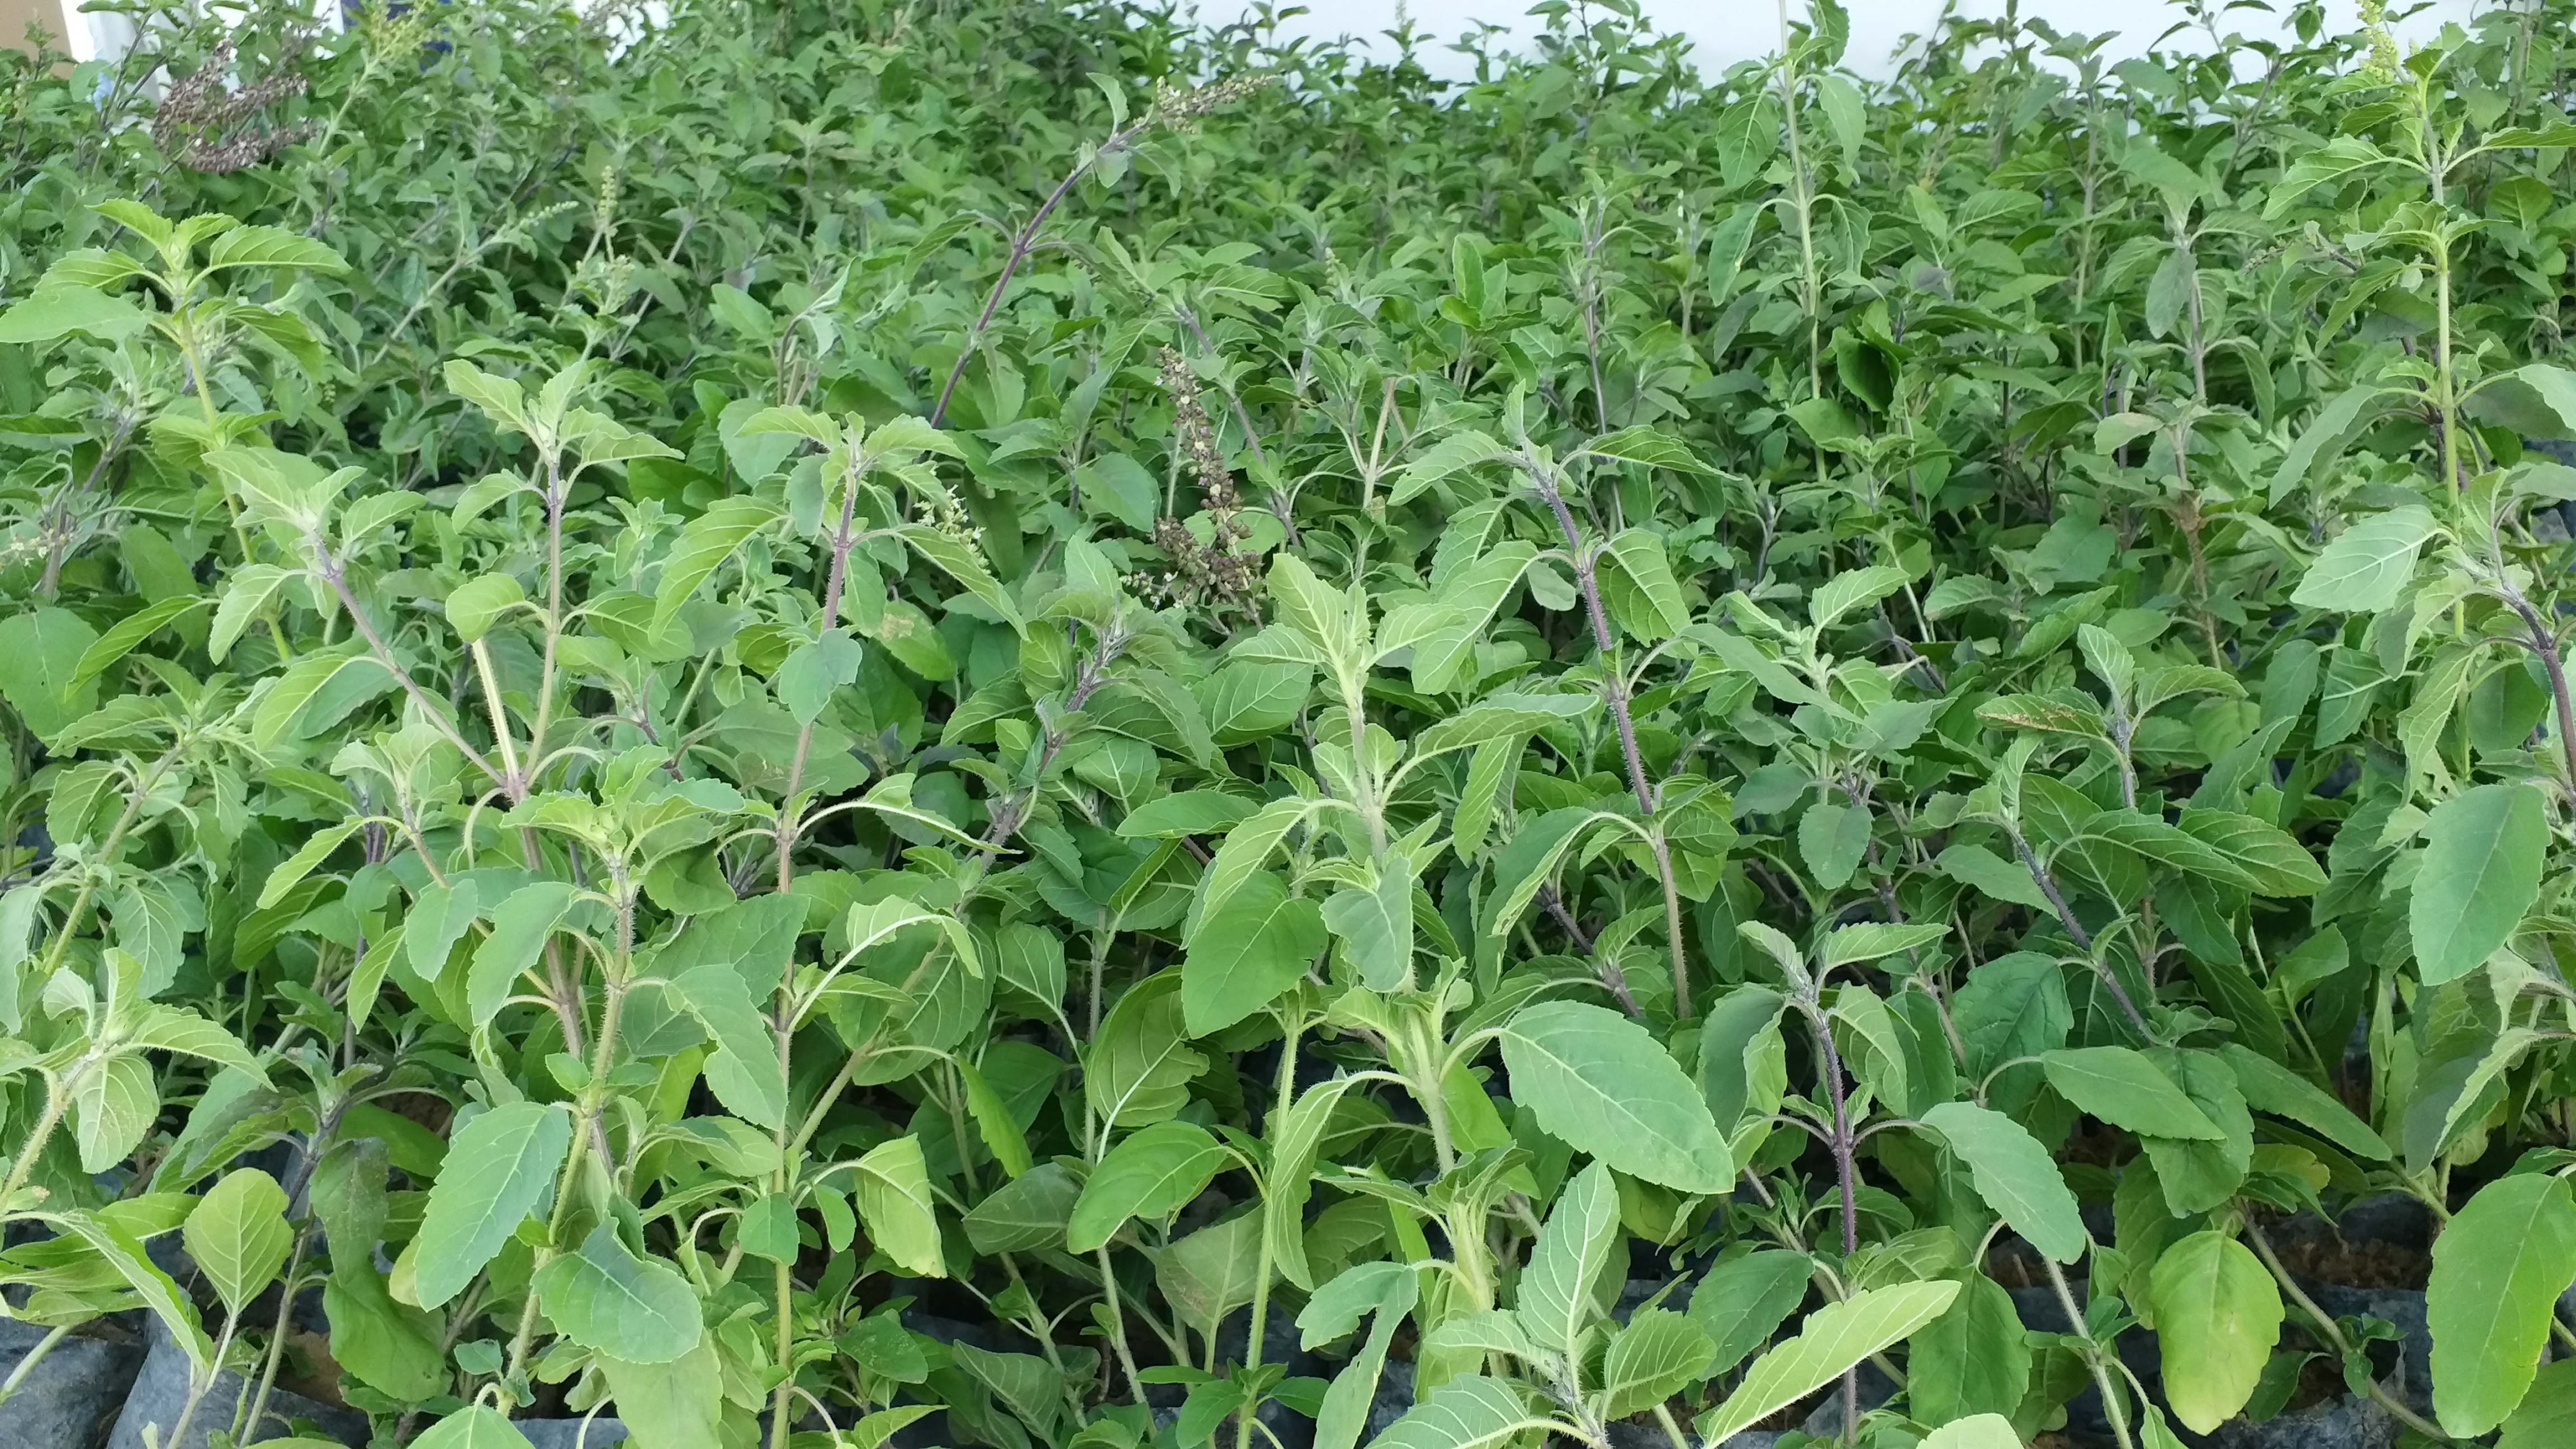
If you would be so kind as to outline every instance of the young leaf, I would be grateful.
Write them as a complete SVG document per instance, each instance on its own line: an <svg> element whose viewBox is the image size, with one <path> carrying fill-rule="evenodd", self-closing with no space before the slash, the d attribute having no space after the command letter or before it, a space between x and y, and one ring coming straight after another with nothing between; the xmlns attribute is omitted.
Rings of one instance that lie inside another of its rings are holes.
<svg viewBox="0 0 2576 1449"><path fill-rule="evenodd" d="M1472 1374L1443 1384L1419 1401L1373 1442L1369 1449L1487 1449L1549 1424L1525 1408L1515 1387L1505 1381Z"/></svg>
<svg viewBox="0 0 2576 1449"><path fill-rule="evenodd" d="M2197 1433L2210 1433L2242 1409L2252 1394L2279 1335L2284 1316L2282 1299L2269 1273L2251 1252L2227 1233L2205 1229L2166 1248L2152 1266L2149 1285L2169 1401L2178 1420Z"/></svg>
<svg viewBox="0 0 2576 1449"><path fill-rule="evenodd" d="M1344 886L1323 904L1320 923L1342 942L1346 958L1358 970L1363 985L1377 991L1397 991L1406 981L1414 955L1415 883L1412 862L1404 851L1390 851L1376 865L1375 878L1368 886Z"/></svg>
<svg viewBox="0 0 2576 1449"><path fill-rule="evenodd" d="M1578 1351L1599 1311L1591 1292L1621 1229L1617 1190L1607 1166L1597 1160L1567 1184L1551 1211L1519 1281L1515 1314L1534 1344L1563 1354Z"/></svg>
<svg viewBox="0 0 2576 1449"><path fill-rule="evenodd" d="M237 1314L275 1278L293 1244L294 1234L285 1217L288 1204L285 1193L267 1173L255 1168L240 1168L228 1174L203 1196L182 1227L182 1237L189 1253L231 1313Z"/></svg>
<svg viewBox="0 0 2576 1449"><path fill-rule="evenodd" d="M1621 1417L1646 1412L1703 1377L1716 1349L1707 1334L1692 1319L1667 1309L1639 1310L1611 1340L1604 1354L1601 1395L1603 1417Z"/></svg>

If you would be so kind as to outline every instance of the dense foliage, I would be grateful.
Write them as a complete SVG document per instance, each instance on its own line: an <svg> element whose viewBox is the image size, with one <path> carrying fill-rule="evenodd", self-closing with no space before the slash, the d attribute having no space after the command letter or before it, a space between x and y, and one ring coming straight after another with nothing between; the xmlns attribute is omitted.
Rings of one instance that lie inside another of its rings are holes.
<svg viewBox="0 0 2576 1449"><path fill-rule="evenodd" d="M1702 76L1620 4L1559 6L1535 56L1477 55L1474 82L1150 12L1005 0L681 0L665 22L495 0L304 30L292 5L219 32L166 19L112 63L12 62L0 268L0 687L8 742L0 954L8 1312L63 1330L145 1309L195 1386L175 1437L247 1431L282 1385L366 1412L380 1444L513 1446L504 1416L616 1414L643 1449L932 1442L1068 1449L1714 1443L1802 1421L1870 1445L2009 1446L2066 1426L2070 1399L2126 1449L2349 1392L2423 1441L2563 1442L2576 1402L2556 1296L2575 1277L2576 731L2562 659L2576 474L2524 440L2576 437L2569 321L2571 6L2528 0L2405 54L2381 31L2254 45L2195 12L2198 49L2119 63L2037 25L1953 23L1883 85L1853 78L1830 4L1770 63ZM2389 1322L2321 1308L2273 1243L2285 1222L2395 1192L2431 1214L2431 1392L2392 1369ZM2059 1332L2026 1330L2013 1289L2060 1304Z"/></svg>

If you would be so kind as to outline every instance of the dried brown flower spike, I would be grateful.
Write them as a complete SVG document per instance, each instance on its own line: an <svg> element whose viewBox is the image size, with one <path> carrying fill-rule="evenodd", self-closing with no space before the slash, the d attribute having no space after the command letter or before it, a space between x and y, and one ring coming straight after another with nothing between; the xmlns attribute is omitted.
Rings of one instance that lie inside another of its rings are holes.
<svg viewBox="0 0 2576 1449"><path fill-rule="evenodd" d="M262 162L312 133L312 126L300 123L286 126L245 125L279 101L305 93L307 78L288 68L309 42L309 37L295 37L280 54L277 71L236 91L226 91L220 77L232 67L236 49L229 38L219 41L198 70L172 84L152 118L151 135L164 151L192 170L215 174L232 173Z"/></svg>
<svg viewBox="0 0 2576 1449"><path fill-rule="evenodd" d="M1215 427L1200 398L1197 380L1177 350L1167 347L1160 352L1160 377L1174 404L1173 445L1179 463L1197 477L1202 503L1211 518L1211 539L1202 545L1181 521L1167 516L1156 521L1154 541L1171 558L1174 570L1161 581L1161 592L1173 602L1252 610L1256 583L1255 556L1235 549L1252 531L1238 516L1244 506L1217 439Z"/></svg>

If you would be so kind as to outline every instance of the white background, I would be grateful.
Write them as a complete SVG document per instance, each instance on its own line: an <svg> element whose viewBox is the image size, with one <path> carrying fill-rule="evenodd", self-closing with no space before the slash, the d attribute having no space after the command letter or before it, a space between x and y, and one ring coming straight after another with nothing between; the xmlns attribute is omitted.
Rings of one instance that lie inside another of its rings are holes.
<svg viewBox="0 0 2576 1449"><path fill-rule="evenodd" d="M1779 49L1779 0L1640 0L1644 12L1659 30L1686 35L1694 42L1693 56L1705 73L1719 72L1738 61L1763 57ZM2042 18L2063 32L2121 34L2105 55L2111 62L2143 52L2167 27L2188 20L2180 6L2159 0L2022 0L2018 11L2026 18ZM1435 74L1459 76L1467 69L1445 44L1480 21L1506 26L1515 37L1528 37L1541 26L1523 12L1529 0L1407 0L1403 7L1427 37L1419 58ZM1845 0L1853 28L1845 63L1867 76L1886 76L1903 37L1928 31L1941 14L1944 0ZM1283 25L1284 32L1327 38L1342 35L1373 37L1393 24L1399 0L1302 0L1309 12ZM2473 12L2494 8L2500 0L2437 0L2398 28L2404 37L2427 38L2446 20L2465 20ZM2253 38L2284 35L2286 30L2270 16L2250 8L2222 17L2220 28ZM1243 0L1199 0L1201 20L1215 24L1242 18L1250 8ZM2358 28L2356 0L2328 0L2329 25L2342 29ZM2004 0L1957 0L1960 14L1990 17L2002 13ZM2168 48L2207 49L2207 36L2201 34L2167 41ZM1789 0L1791 15L1804 16L1805 0ZM2391 0L2390 10L2405 10L2410 0Z"/></svg>

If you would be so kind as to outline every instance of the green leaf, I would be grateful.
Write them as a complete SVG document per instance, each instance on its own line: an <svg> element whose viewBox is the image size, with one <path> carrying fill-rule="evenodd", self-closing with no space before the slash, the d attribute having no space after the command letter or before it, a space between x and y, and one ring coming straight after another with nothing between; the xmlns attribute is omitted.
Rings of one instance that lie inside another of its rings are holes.
<svg viewBox="0 0 2576 1449"><path fill-rule="evenodd" d="M1273 1260L1282 1276L1301 1289L1313 1289L1313 1272L1307 1254L1305 1212L1324 1138L1343 1096L1358 1080L1345 1074L1314 1086L1290 1103L1274 1123L1265 1123L1270 1154L1263 1205L1265 1228Z"/></svg>
<svg viewBox="0 0 2576 1449"><path fill-rule="evenodd" d="M260 1061L227 1030L187 1009L151 1004L144 1006L125 1037L128 1047L138 1050L162 1050L237 1070L265 1085L268 1079Z"/></svg>
<svg viewBox="0 0 2576 1449"><path fill-rule="evenodd" d="M1229 898L1265 867L1270 857L1293 827L1305 820L1313 808L1306 800L1292 797L1271 801L1228 831L1202 875L1183 942L1193 943L1204 919L1221 909Z"/></svg>
<svg viewBox="0 0 2576 1449"><path fill-rule="evenodd" d="M491 1408L479 1404L469 1406L450 1415L431 1426L413 1441L414 1449L534 1449L529 1440L503 1415Z"/></svg>
<svg viewBox="0 0 2576 1449"><path fill-rule="evenodd" d="M1715 476L1719 471L1701 460L1685 443L1649 426L1637 425L1598 437L1583 447L1583 452L1596 456L1669 469L1701 476Z"/></svg>
<svg viewBox="0 0 2576 1449"><path fill-rule="evenodd" d="M1257 1213L1233 1216L1193 1232L1164 1247L1155 1264L1155 1282L1181 1322L1210 1338L1227 1315L1252 1301L1266 1266L1261 1256L1262 1224Z"/></svg>
<svg viewBox="0 0 2576 1449"><path fill-rule="evenodd" d="M1893 594L1904 585L1908 577L1905 570L1887 565L1874 566L1837 572L1818 586L1809 599L1810 623L1818 630L1830 628L1853 610L1871 605Z"/></svg>
<svg viewBox="0 0 2576 1449"><path fill-rule="evenodd" d="M905 1271L920 1277L946 1277L947 1273L927 1170L917 1136L907 1135L881 1143L859 1159L852 1172L853 1202L874 1244Z"/></svg>
<svg viewBox="0 0 2576 1449"><path fill-rule="evenodd" d="M773 1192L764 1194L743 1209L735 1241L745 1254L778 1264L793 1264L801 1254L801 1241L795 1202L784 1193Z"/></svg>
<svg viewBox="0 0 2576 1449"><path fill-rule="evenodd" d="M1660 1309L1640 1309L1608 1344L1604 1356L1601 1393L1604 1418L1624 1417L1653 1409L1703 1376L1716 1349L1706 1331L1684 1314Z"/></svg>
<svg viewBox="0 0 2576 1449"><path fill-rule="evenodd" d="M542 1212L553 1197L555 1179L572 1137L571 1116L560 1106L521 1102L491 1108L453 1132L445 1166L429 1192L419 1232L414 1240L414 1299L424 1308L438 1308L467 1286L527 1218Z"/></svg>
<svg viewBox="0 0 2576 1449"><path fill-rule="evenodd" d="M721 1449L731 1441L722 1432L727 1374L711 1334L678 1360L665 1364L642 1365L603 1355L597 1360L622 1423L628 1428L627 1449Z"/></svg>
<svg viewBox="0 0 2576 1449"><path fill-rule="evenodd" d="M412 971L425 980L435 981L446 966L451 951L478 916L479 885L470 877L456 877L448 884L429 883L418 892L405 923L405 952Z"/></svg>
<svg viewBox="0 0 2576 1449"><path fill-rule="evenodd" d="M2576 438L2576 372L2550 363L2529 363L2516 370L2487 378L2465 400L2465 410L2479 420L2508 427L2526 436L2553 439Z"/></svg>
<svg viewBox="0 0 2576 1449"><path fill-rule="evenodd" d="M1169 969L1147 978L1122 995L1103 1022L1084 1060L1084 1088L1093 1111L1114 1127L1142 1126L1175 1116L1188 1101L1188 1083L1206 1069L1207 1058L1189 1046L1181 1000L1182 972Z"/></svg>
<svg viewBox="0 0 2576 1449"><path fill-rule="evenodd" d="M89 1212L34 1212L20 1214L23 1219L49 1224L68 1236L77 1237L152 1309L200 1376L213 1369L213 1350L188 1296L153 1262L141 1244L124 1229Z"/></svg>
<svg viewBox="0 0 2576 1449"><path fill-rule="evenodd" d="M237 1314L275 1278L292 1246L294 1234L284 1217L289 1203L284 1192L268 1174L256 1168L240 1168L228 1174L203 1196L181 1229L188 1252L229 1310Z"/></svg>
<svg viewBox="0 0 2576 1449"><path fill-rule="evenodd" d="M258 701L252 723L253 738L262 749L272 749L289 742L305 739L331 728L367 702L400 687L397 678L370 654L343 653L305 656L289 666Z"/></svg>
<svg viewBox="0 0 2576 1449"><path fill-rule="evenodd" d="M1392 850L1373 866L1374 880L1362 886L1344 886L1323 904L1320 921L1343 945L1344 954L1359 973L1363 986L1380 992L1398 990L1409 980L1415 940L1415 877L1412 861L1404 851Z"/></svg>
<svg viewBox="0 0 2576 1449"><path fill-rule="evenodd" d="M449 593L444 606L448 620L462 641L469 644L481 639L501 616L525 601L525 591L515 576L505 572L477 574Z"/></svg>
<svg viewBox="0 0 2576 1449"><path fill-rule="evenodd" d="M1405 467L1389 487L1387 503L1390 508L1404 504L1434 484L1465 469L1509 458L1512 454L1492 438L1473 430L1462 430L1448 435Z"/></svg>
<svg viewBox="0 0 2576 1449"><path fill-rule="evenodd" d="M691 968L669 983L680 1004L709 1034L716 1046L702 1068L709 1087L730 1112L760 1126L776 1130L784 1122L788 1104L787 1085L776 1042L740 972L728 963L710 963Z"/></svg>
<svg viewBox="0 0 2576 1449"><path fill-rule="evenodd" d="M268 225L242 225L225 230L207 250L203 265L205 270L250 266L298 268L337 276L348 272L348 265L332 247L299 233Z"/></svg>
<svg viewBox="0 0 2576 1449"><path fill-rule="evenodd" d="M1505 938L1535 900L1539 889L1548 882L1579 834L1590 824L1610 817L1588 807L1574 806L1553 810L1523 825L1496 856L1493 871L1495 884L1482 934L1495 939Z"/></svg>
<svg viewBox="0 0 2576 1449"><path fill-rule="evenodd" d="M1814 1265L1805 1254L1774 1249L1758 1249L1744 1255L1720 1259L1693 1290L1687 1312L1707 1330L1715 1346L1710 1373L1726 1373L1762 1345L1806 1298Z"/></svg>
<svg viewBox="0 0 2576 1449"><path fill-rule="evenodd" d="M1409 1265L1381 1261L1356 1265L1315 1291L1296 1318L1302 1346L1309 1350L1353 1332L1362 1317L1375 1315L1370 1333L1327 1389L1315 1418L1315 1449L1352 1449L1365 1427L1395 1330L1418 1303L1420 1275Z"/></svg>
<svg viewBox="0 0 2576 1449"><path fill-rule="evenodd" d="M2336 611L2374 613L2393 606L2412 576L2418 549L2442 529L2428 508L2411 504L2366 518L2338 535L2310 565L2291 597L2291 603L2302 607Z"/></svg>
<svg viewBox="0 0 2576 1449"><path fill-rule="evenodd" d="M1169 1121L1142 1128L1111 1149L1083 1185L1064 1231L1067 1249L1085 1255L1104 1245L1131 1218L1166 1220L1201 1193L1216 1173L1230 1161L1230 1154L1205 1129L1191 1122Z"/></svg>
<svg viewBox="0 0 2576 1449"><path fill-rule="evenodd" d="M314 832L296 852L271 872L257 899L256 908L262 910L271 909L298 883L306 877L366 822L359 819L350 819Z"/></svg>
<svg viewBox="0 0 2576 1449"><path fill-rule="evenodd" d="M2371 1161L2387 1161L2393 1154L2383 1138L2339 1101L2298 1074L2242 1044L2230 1042L2221 1049L2250 1108L2299 1122L2348 1152Z"/></svg>
<svg viewBox="0 0 2576 1449"><path fill-rule="evenodd" d="M1941 851L1934 864L1944 875L1971 887L1992 899L2021 905L2034 911L2050 911L2054 908L2030 872L2016 861L2008 861L1980 845L1952 844Z"/></svg>
<svg viewBox="0 0 2576 1449"><path fill-rule="evenodd" d="M1252 813L1256 807L1239 797L1219 790L1206 789L1178 792L1146 802L1121 820L1116 833L1126 837L1156 838L1199 835L1222 835Z"/></svg>
<svg viewBox="0 0 2576 1449"><path fill-rule="evenodd" d="M1411 674L1415 690L1428 694L1452 689L1458 672L1469 660L1475 645L1538 554L1532 544L1508 539L1437 585L1434 601L1390 610L1380 629L1380 649L1391 650L1397 637L1409 638L1412 651Z"/></svg>
<svg viewBox="0 0 2576 1449"><path fill-rule="evenodd" d="M2266 219L2277 220L2309 192L2322 185L2338 183L2361 170L2386 162L2389 158L2368 141L2355 137L2337 136L2322 146L2308 149L2292 162L2281 180L2275 184L2263 210Z"/></svg>
<svg viewBox="0 0 2576 1449"><path fill-rule="evenodd" d="M2210 1434L2247 1404L2278 1339L2285 1312L2275 1281L2254 1254L2227 1233L2212 1230L2195 1233L2166 1248L2152 1266L2149 1283L2168 1399L2176 1417L2196 1433Z"/></svg>
<svg viewBox="0 0 2576 1449"><path fill-rule="evenodd" d="M1618 1191L1607 1164L1597 1160L1566 1184L1549 1214L1518 1283L1515 1314L1531 1342L1559 1353L1575 1353L1584 1345L1594 1321L1603 1315L1591 1292L1621 1234Z"/></svg>
<svg viewBox="0 0 2576 1449"><path fill-rule="evenodd" d="M2383 387L2364 384L2347 389L2322 408L2286 452L2268 485L2269 504L2278 507L2307 477L2315 462L2340 450L2358 430L2367 409L2388 391Z"/></svg>
<svg viewBox="0 0 2576 1449"><path fill-rule="evenodd" d="M1370 1449L1484 1449L1504 1443L1546 1423L1523 1406L1518 1389L1504 1381L1471 1374L1440 1385L1419 1401L1370 1444Z"/></svg>
<svg viewBox="0 0 2576 1449"><path fill-rule="evenodd" d="M386 1275L376 1271L369 1260L338 1264L324 1288L323 1305L330 1327L330 1350L345 1375L395 1399L414 1402L441 1396L453 1383L453 1372L441 1343L445 1317L395 1302Z"/></svg>
<svg viewBox="0 0 2576 1449"><path fill-rule="evenodd" d="M149 325L150 315L126 298L82 286L53 284L40 286L35 293L0 313L0 344L27 345L52 341L76 333L110 342L133 336Z"/></svg>
<svg viewBox="0 0 2576 1449"><path fill-rule="evenodd" d="M1409 760L1418 761L1447 752L1479 746L1489 741L1530 734L1587 717L1601 703L1597 695L1532 695L1507 693L1489 696L1464 711L1432 723L1410 741Z"/></svg>
<svg viewBox="0 0 2576 1449"><path fill-rule="evenodd" d="M467 977L467 999L474 1024L479 1027L492 1022L523 975L538 962L547 939L572 907L576 888L564 881L541 880L522 885L492 911L492 930L474 953Z"/></svg>
<svg viewBox="0 0 2576 1449"><path fill-rule="evenodd" d="M2180 830L2214 850L2247 879L2254 895L2278 898L2312 895L2326 887L2327 875L2291 834L2253 817L2226 810L2187 808L2180 814ZM2216 876L2217 872L2203 869L2202 874Z"/></svg>
<svg viewBox="0 0 2576 1449"><path fill-rule="evenodd" d="M737 495L717 499L698 518L691 520L664 562L654 601L653 632L661 632L699 588L747 539L783 515L776 507L757 498Z"/></svg>
<svg viewBox="0 0 2576 1449"><path fill-rule="evenodd" d="M1181 994L1186 1030L1195 1037L1211 1034L1262 1010L1300 978L1322 953L1326 944L1325 915L1314 901L1289 895L1285 883L1277 874L1265 871L1251 877L1200 924L1181 965ZM1409 881L1404 906L1410 910Z"/></svg>
<svg viewBox="0 0 2576 1449"><path fill-rule="evenodd" d="M2023 1443L2010 1418L1998 1413L1983 1413L1951 1421L1934 1430L1922 1443L1921 1449L2022 1449Z"/></svg>
<svg viewBox="0 0 2576 1449"><path fill-rule="evenodd" d="M1871 813L1864 807L1832 801L1820 801L1810 806L1800 817L1797 833L1800 855L1818 885L1836 891L1851 880L1867 850L1871 829Z"/></svg>
<svg viewBox="0 0 2576 1449"><path fill-rule="evenodd" d="M1009 1178L1016 1178L1030 1170L1033 1162L1025 1135L1003 1099L979 1068L960 1057L955 1064L964 1087L968 1109L986 1146Z"/></svg>
<svg viewBox="0 0 2576 1449"><path fill-rule="evenodd" d="M1019 612L975 548L933 528L911 524L894 530L913 551L946 573L1016 630L1021 624Z"/></svg>
<svg viewBox="0 0 2576 1449"><path fill-rule="evenodd" d="M2495 1449L2557 1449L2576 1440L2576 1360L2560 1359L2540 1367L2531 1388L2503 1427Z"/></svg>
<svg viewBox="0 0 2576 1449"><path fill-rule="evenodd" d="M1621 626L1645 644L1661 643L1682 633L1692 622L1688 606L1665 554L1663 539L1648 530L1632 527L1611 537L1596 565L1606 598Z"/></svg>
<svg viewBox="0 0 2576 1449"><path fill-rule="evenodd" d="M1950 926L1940 923L1899 924L1884 922L1862 922L1830 929L1819 953L1822 968L1866 962L1918 949L1946 938Z"/></svg>
<svg viewBox="0 0 2576 1449"><path fill-rule="evenodd" d="M2225 1135L2176 1084L2141 1053L2121 1046L2050 1050L2041 1058L2049 1083L2074 1106L2099 1120L2143 1136L2219 1142Z"/></svg>
<svg viewBox="0 0 2576 1449"><path fill-rule="evenodd" d="M546 1315L558 1331L581 1346L636 1364L665 1364L680 1358L699 1343L703 1330L698 1298L685 1277L666 1263L634 1255L606 1223L594 1227L577 1252L558 1253L540 1267L531 1281Z"/></svg>
<svg viewBox="0 0 2576 1449"><path fill-rule="evenodd" d="M1912 1415L1922 1422L1946 1420L1970 1414L2020 1409L2031 1388L2033 1355L2012 1295L1984 1273L1963 1274L1962 1291L1950 1308L1912 1335L1908 1356L1908 1392Z"/></svg>
<svg viewBox="0 0 2576 1449"><path fill-rule="evenodd" d="M2527 786L2490 783L2470 788L2437 806L2422 829L2427 842L2410 899L2409 920L2419 976L2428 986L2447 982L2476 969L2507 942L2537 898L2549 829L2539 791Z"/></svg>
<svg viewBox="0 0 2576 1449"><path fill-rule="evenodd" d="M1943 1102L1924 1114L1923 1123L1935 1131L1969 1167L1978 1195L2034 1247L2058 1263L2072 1263L2081 1257L2089 1240L2075 1199L2045 1147L2008 1116L1967 1102Z"/></svg>
<svg viewBox="0 0 2576 1449"><path fill-rule="evenodd" d="M1752 1362L1737 1390L1697 1425L1703 1441L1717 1444L1824 1385L1864 1359L1911 1334L1947 1310L1961 1289L1951 1281L1926 1281L1860 1291L1842 1302L1830 1304L1806 1318L1800 1334Z"/></svg>
<svg viewBox="0 0 2576 1449"><path fill-rule="evenodd" d="M1072 1210L1084 1186L1059 1162L1037 1163L1019 1177L997 1189L966 1214L962 1220L970 1243L977 1252L989 1255L1056 1247L1065 1241Z"/></svg>
<svg viewBox="0 0 2576 1449"><path fill-rule="evenodd" d="M2576 1204L2564 1179L2524 1172L2508 1176L2481 1188L2441 1230L2434 1243L2425 1311L2432 1338L2432 1395L2436 1417L2444 1430L2461 1439L2482 1434L2504 1422L2531 1387L2550 1328L2555 1299L2576 1276Z"/></svg>
<svg viewBox="0 0 2576 1449"><path fill-rule="evenodd" d="M82 1170L95 1174L105 1172L122 1162L138 1146L159 1114L161 1103L158 1085L149 1063L138 1055L118 1054L107 1058L81 1078L73 1090L74 1127Z"/></svg>
<svg viewBox="0 0 2576 1449"><path fill-rule="evenodd" d="M83 652L64 687L66 692L79 690L150 636L180 618L213 602L199 595L177 595L149 604L110 628Z"/></svg>
<svg viewBox="0 0 2576 1449"><path fill-rule="evenodd" d="M1516 1101L1530 1107L1543 1131L1631 1176L1691 1194L1729 1191L1735 1171L1731 1155L1700 1094L1658 1042L1639 1025L1607 1009L1561 1000L1523 1008L1499 1034Z"/></svg>
<svg viewBox="0 0 2576 1449"><path fill-rule="evenodd" d="M79 666L100 636L77 615L55 606L16 610L0 618L0 693L32 734L49 739L96 707L98 692L94 675L87 683L74 683Z"/></svg>

